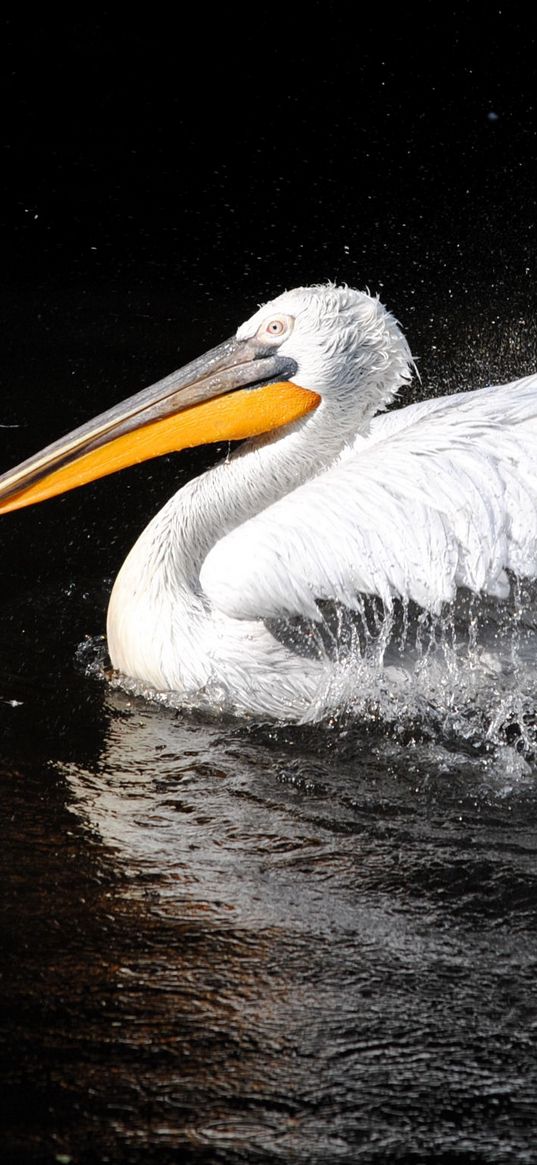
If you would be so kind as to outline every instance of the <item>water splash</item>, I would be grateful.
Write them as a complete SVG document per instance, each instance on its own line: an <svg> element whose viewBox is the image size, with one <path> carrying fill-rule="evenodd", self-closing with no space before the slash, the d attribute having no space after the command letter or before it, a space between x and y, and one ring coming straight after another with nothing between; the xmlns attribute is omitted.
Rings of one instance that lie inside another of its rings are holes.
<svg viewBox="0 0 537 1165"><path fill-rule="evenodd" d="M362 608L357 614L352 634L340 637L340 648L330 668L324 688L306 720L318 721L335 712L370 722L382 723L388 731L415 728L442 740L447 744L459 743L473 749L500 749L507 745L531 760L537 748L537 589L514 580L510 599L504 603L463 592L437 616L424 612L407 603L396 605L379 620L377 608L367 616Z"/></svg>
<svg viewBox="0 0 537 1165"><path fill-rule="evenodd" d="M447 747L493 754L507 748L531 762L537 752L537 586L514 580L509 600L503 602L463 592L437 616L404 602L385 610L377 599L362 598L356 612L326 604L319 626L296 622L293 627L293 649L324 661L324 676L316 697L301 720L305 726L351 720L365 729L400 739L421 737L442 742ZM199 711L212 718L234 713L224 692L207 689L188 700L176 693L158 692L107 670L104 639L87 638L78 648L78 662L86 674L104 678L111 686L167 707Z"/></svg>

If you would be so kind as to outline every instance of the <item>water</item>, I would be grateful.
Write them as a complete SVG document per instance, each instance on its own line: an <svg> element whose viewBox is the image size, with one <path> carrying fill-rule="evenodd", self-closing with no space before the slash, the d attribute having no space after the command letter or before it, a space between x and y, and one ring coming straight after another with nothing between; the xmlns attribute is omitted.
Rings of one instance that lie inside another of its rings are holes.
<svg viewBox="0 0 537 1165"><path fill-rule="evenodd" d="M518 591L503 616L502 646L479 680L477 663L499 630L468 601L473 628L459 651L451 615L441 630L407 620L398 645L410 648L420 681L411 688L377 680L376 698L316 725L292 726L248 723L153 705L109 683L97 665L104 589L52 584L19 597L2 611L3 664L19 656L16 675L6 665L2 674L2 970L4 1017L3 1161L10 1162L244 1162L535 1161L537 817L533 728L518 712L534 696L534 664L525 658L531 619L522 624ZM452 705L440 704L451 683Z"/></svg>
<svg viewBox="0 0 537 1165"><path fill-rule="evenodd" d="M325 637L331 662L324 699L309 724L280 727L157 705L123 690L103 672L102 635L112 576L141 528L183 479L211 464L212 450L136 470L3 520L0 628L0 737L2 1068L2 1165L139 1165L367 1162L534 1162L537 1137L536 1092L537 849L535 588L515 585L506 604L463 597L433 621L413 609L396 609L386 625L369 606L351 627L336 611ZM100 384L98 371L79 372L76 388L50 357L40 363L30 342L20 375L62 411L43 438L52 440L68 414L73 423L178 363L175 351L144 373L138 366L151 339L140 324L133 386L130 330L121 339L122 379L87 408L85 385ZM32 412L20 389L5 412L21 426L4 432L6 465L32 452ZM88 321L100 316L94 300L87 310L69 313L65 349L88 342ZM110 368L117 338L115 326L98 339ZM497 381L526 370L498 366ZM205 332L181 358L208 346ZM222 321L215 340L232 330ZM449 387L462 382L455 367Z"/></svg>

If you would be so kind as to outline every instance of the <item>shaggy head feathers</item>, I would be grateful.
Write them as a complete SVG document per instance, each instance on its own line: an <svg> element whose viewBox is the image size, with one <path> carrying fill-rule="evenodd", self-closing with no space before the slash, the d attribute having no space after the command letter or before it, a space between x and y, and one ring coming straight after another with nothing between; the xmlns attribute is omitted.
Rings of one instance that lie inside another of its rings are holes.
<svg viewBox="0 0 537 1165"><path fill-rule="evenodd" d="M396 320L378 298L345 286L339 287L329 284L290 290L264 305L237 330L237 339L245 339L255 335L259 328L274 315L286 314L294 318L293 330L283 340L278 350L281 354L294 358L299 369L292 379L299 385L317 392L328 401L335 404L339 398L347 410L354 396L360 412L372 414L385 407L393 398L399 387L411 378L413 363L409 347Z"/></svg>

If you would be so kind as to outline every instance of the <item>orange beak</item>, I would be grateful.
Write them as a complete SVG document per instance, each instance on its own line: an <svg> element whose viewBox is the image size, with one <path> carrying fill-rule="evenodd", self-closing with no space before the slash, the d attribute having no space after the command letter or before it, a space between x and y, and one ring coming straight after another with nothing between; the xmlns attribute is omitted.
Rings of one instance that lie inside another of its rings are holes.
<svg viewBox="0 0 537 1165"><path fill-rule="evenodd" d="M299 387L287 378L297 371L294 360L261 350L256 341L231 339L189 364L119 404L62 438L0 477L0 512L7 512L44 500L131 465L164 454L201 444L224 440L235 440L264 433L291 423L316 408L321 400L318 394Z"/></svg>

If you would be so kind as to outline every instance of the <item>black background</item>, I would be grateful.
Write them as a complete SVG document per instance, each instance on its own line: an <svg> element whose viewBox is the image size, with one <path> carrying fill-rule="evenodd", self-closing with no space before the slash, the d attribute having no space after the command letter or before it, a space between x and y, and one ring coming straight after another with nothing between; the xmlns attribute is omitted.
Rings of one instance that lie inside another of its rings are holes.
<svg viewBox="0 0 537 1165"><path fill-rule="evenodd" d="M306 11L279 6L266 9L151 13L14 16L5 20L3 41L4 181L4 346L0 424L1 460L5 468L111 403L129 394L224 338L265 299L290 286L331 279L379 292L407 332L421 374L407 398L515 378L535 368L536 109L534 25L515 7L430 4L402 8L312 5ZM215 456L212 450L137 469L4 521L7 555L3 586L15 586L23 573L61 574L67 554L72 571L114 572L138 530L177 483Z"/></svg>

